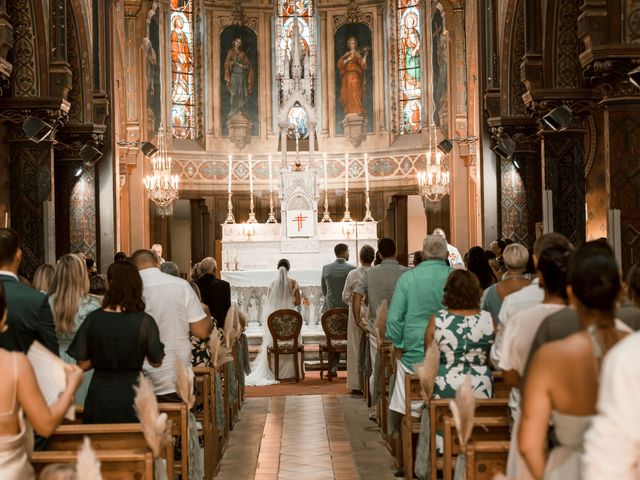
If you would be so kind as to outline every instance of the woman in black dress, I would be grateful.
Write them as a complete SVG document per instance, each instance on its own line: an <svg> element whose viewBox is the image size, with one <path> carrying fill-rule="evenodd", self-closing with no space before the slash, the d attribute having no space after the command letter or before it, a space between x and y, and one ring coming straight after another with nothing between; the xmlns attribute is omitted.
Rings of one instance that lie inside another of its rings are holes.
<svg viewBox="0 0 640 480"><path fill-rule="evenodd" d="M108 289L102 303L102 308L89 314L78 330L67 352L71 356L77 360L79 366L84 370L95 369L85 402L85 408L83 418L83 423L121 423L138 422L134 409L134 392L133 387L137 382L145 357L153 367L159 367L164 357L164 346L160 341L158 328L154 319L144 312L143 287L141 278L135 266L127 261L111 264L108 270Z"/></svg>

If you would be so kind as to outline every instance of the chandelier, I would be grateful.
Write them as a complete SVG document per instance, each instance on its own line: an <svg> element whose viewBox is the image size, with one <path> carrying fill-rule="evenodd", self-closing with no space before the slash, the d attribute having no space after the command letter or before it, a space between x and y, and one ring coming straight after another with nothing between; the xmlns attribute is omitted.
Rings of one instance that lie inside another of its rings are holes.
<svg viewBox="0 0 640 480"><path fill-rule="evenodd" d="M430 149L426 154L426 164L425 171L418 173L418 184L419 194L426 200L432 204L440 202L450 191L450 175L442 160L442 154L438 149L435 153L435 159L433 159Z"/></svg>
<svg viewBox="0 0 640 480"><path fill-rule="evenodd" d="M164 128L161 125L158 131L158 153L150 159L154 174L145 176L143 181L147 193L149 197L157 206L161 216L171 215L173 211L173 201L179 198L178 190L179 180L179 175L172 175L172 162L171 158L167 153L165 134Z"/></svg>

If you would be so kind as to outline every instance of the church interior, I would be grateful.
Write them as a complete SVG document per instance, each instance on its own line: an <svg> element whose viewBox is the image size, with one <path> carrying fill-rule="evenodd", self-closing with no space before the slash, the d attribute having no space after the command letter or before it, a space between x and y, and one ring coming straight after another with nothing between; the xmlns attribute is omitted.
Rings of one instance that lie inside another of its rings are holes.
<svg viewBox="0 0 640 480"><path fill-rule="evenodd" d="M357 283L334 304L324 270L346 247L350 266L368 269L367 250L382 252L381 239L391 239L397 264L416 269L436 228L446 239L450 266L464 271L474 247L495 251L486 260L502 262L506 244L522 245L535 266L542 256L537 246L552 232L563 236L571 253L595 242L607 244L623 278L631 280L640 251L640 0L0 0L0 226L18 234L22 254L16 274L29 283L43 264L55 266L66 253L78 254L105 277L118 251L126 257L150 248L187 283L206 271L230 284L231 334L211 309L221 340L208 344L210 365L193 367L196 398L159 411L174 423L169 450L155 449L134 429L81 431L82 424L65 424L53 450L33 453L35 472L55 463L70 464L86 435L104 466L100 478L340 479L490 478L608 478L578 474L542 477L519 446L531 471L512 469L513 439L506 398L525 389L503 368L493 370L493 398L477 400L476 419L465 438L444 399L428 401L424 380L400 359L405 348L383 332L370 347L373 289L362 297L364 325L358 333L357 366L349 367L347 320L361 311ZM245 385L245 376L272 334L269 306L282 259L286 259L301 324L289 333L296 380L278 382L278 359L270 386ZM331 341L329 311L342 307L343 332ZM403 418L390 409L395 384L402 382ZM416 419L405 410L424 400L426 414ZM192 469L193 442L200 450L202 469ZM509 276L536 278L535 270L509 270ZM504 304L491 329L503 328ZM573 292L572 267L561 271ZM423 356L430 330L419 334ZM4 478L0 427L0 476ZM561 293L565 305L575 297ZM11 328L11 293L7 292Z"/></svg>

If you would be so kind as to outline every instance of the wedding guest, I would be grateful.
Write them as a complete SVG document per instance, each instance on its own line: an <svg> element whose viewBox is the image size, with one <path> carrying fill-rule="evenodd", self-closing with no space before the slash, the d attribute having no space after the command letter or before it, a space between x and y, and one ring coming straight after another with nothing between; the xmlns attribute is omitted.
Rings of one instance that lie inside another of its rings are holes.
<svg viewBox="0 0 640 480"><path fill-rule="evenodd" d="M544 298L542 303L528 310L523 311L515 315L506 326L504 330L502 355L498 366L504 373L504 380L512 388L510 393L509 404L514 422L507 465L507 475L512 478L516 478L524 480L532 478L526 465L518 452L517 441L517 434L520 422L521 400L520 383L523 376L532 341L539 326L547 316L565 308L567 301L567 272L571 250L562 246L545 249L538 260L538 272L539 282L544 291ZM510 248L515 245L510 245L505 250L505 256Z"/></svg>
<svg viewBox="0 0 640 480"><path fill-rule="evenodd" d="M413 252L413 267L415 267L421 263L422 261L422 251L418 251L420 250Z"/></svg>
<svg viewBox="0 0 640 480"><path fill-rule="evenodd" d="M157 256L149 250L138 250L131 257L140 273L144 288L145 311L156 321L160 332L160 339L164 345L167 357L159 368L146 363L144 367L145 375L153 382L155 392L159 402L181 402L176 392L175 381L175 362L178 357L187 365L191 365L191 350L190 333L201 339L208 338L213 326L211 319L204 311L198 298L188 283L183 279L160 272Z"/></svg>
<svg viewBox="0 0 640 480"><path fill-rule="evenodd" d="M52 313L46 295L18 281L18 268L22 260L22 252L18 235L15 231L5 228L0 228L0 284L4 285L9 310L8 323L9 330L0 334L0 347L12 351L20 351L26 353L34 340L37 340L52 352L58 355L59 348Z"/></svg>
<svg viewBox="0 0 640 480"><path fill-rule="evenodd" d="M162 257L163 249L161 244L153 244L150 249L153 252L157 259L159 264L163 264L166 260Z"/></svg>
<svg viewBox="0 0 640 480"><path fill-rule="evenodd" d="M119 251L121 252L117 252L114 256L114 262L118 262L120 261L127 260L127 255L125 252Z"/></svg>
<svg viewBox="0 0 640 480"><path fill-rule="evenodd" d="M501 281L502 277L504 273L502 266L498 260L494 252L490 250L485 250L484 252L490 267L494 274L498 282Z"/></svg>
<svg viewBox="0 0 640 480"><path fill-rule="evenodd" d="M598 392L597 413L590 428L585 435L584 446L585 453L582 457L582 479L587 480L615 479L620 480L634 480L640 477L640 420L638 408L638 400L640 396L640 333L636 333L624 339L607 354L603 363Z"/></svg>
<svg viewBox="0 0 640 480"><path fill-rule="evenodd" d="M470 271L475 274L479 281L483 291L497 282L497 278L490 265L482 247L476 246L470 249L465 256L466 268Z"/></svg>
<svg viewBox="0 0 640 480"><path fill-rule="evenodd" d="M86 270L89 277L90 278L98 273L96 264L94 259L89 257L88 256L85 260Z"/></svg>
<svg viewBox="0 0 640 480"><path fill-rule="evenodd" d="M446 261L448 257L447 242L441 235L429 235L424 239L423 254L423 263L401 275L397 283L388 312L386 332L386 337L394 344L397 359L396 382L388 409L405 415L405 374L413 372L413 366L424 360L424 332L432 316L443 309L442 301L445 284L450 273L453 269L447 265ZM411 413L418 417L418 411Z"/></svg>
<svg viewBox="0 0 640 480"><path fill-rule="evenodd" d="M375 397L374 382L376 373L375 364L378 345L375 327L378 307L385 301L390 304L397 281L407 268L399 263L396 258L396 244L391 238L383 238L378 241L378 248L377 253L381 260L379 264L366 271L356 286L352 296L352 306L354 318L362 318L362 302L366 298L368 302L367 329L369 341L371 362L373 369L370 381L370 391ZM374 409L371 413L370 418L375 421L375 405L378 399L373 398Z"/></svg>
<svg viewBox="0 0 640 480"><path fill-rule="evenodd" d="M106 276L103 274L97 274L90 278L89 283L89 291L90 295L94 296L101 304L103 296L105 295L107 289L107 285Z"/></svg>
<svg viewBox="0 0 640 480"><path fill-rule="evenodd" d="M30 362L22 352L10 352L0 347L0 370L2 374L0 382L0 431L0 478L27 480L36 478L30 462L30 445L33 440L30 429L26 425L23 414L25 414L30 424L40 436L49 436L58 427L69 407L73 405L75 392L82 380L82 370L73 364L65 366L66 384L64 391L51 406L47 404L37 384L36 377ZM5 332L9 327L7 320L7 301L4 289L0 287L0 331Z"/></svg>
<svg viewBox="0 0 640 480"><path fill-rule="evenodd" d="M628 272L626 287L627 287L627 301L617 310L616 317L622 321L634 331L640 330L640 263L635 263Z"/></svg>
<svg viewBox="0 0 640 480"><path fill-rule="evenodd" d="M227 313L231 305L231 299L230 284L224 280L218 278L214 275L217 271L217 263L215 259L211 257L206 257L200 263L200 268L201 276L196 280L202 296L202 301L208 306L211 313L218 328L223 329Z"/></svg>
<svg viewBox="0 0 640 480"><path fill-rule="evenodd" d="M33 279L32 286L34 289L46 294L48 293L49 289L54 277L55 273L55 268L50 264L42 264L36 271Z"/></svg>
<svg viewBox="0 0 640 480"><path fill-rule="evenodd" d="M614 257L599 250L591 250L589 242L578 249L571 260L568 278L570 286L568 292L570 301L577 311L581 328L579 332L564 339L543 345L534 356L524 382L522 419L518 437L519 449L534 478L553 480L581 478L581 454L584 434L589 427L596 408L600 368L604 355L626 334L615 327L615 306L621 290L619 270ZM557 444L547 456L547 431L550 422L553 422Z"/></svg>
<svg viewBox="0 0 640 480"><path fill-rule="evenodd" d="M362 329L360 325L362 322L362 316L355 317L352 305L352 295L358 283L369 268L370 268L375 256L374 248L368 245L364 245L360 250L359 256L360 260L360 266L350 271L346 279L342 295L342 299L349 307L348 329L347 336L347 389L355 393L362 390L358 368L359 364L360 347L362 336Z"/></svg>
<svg viewBox="0 0 640 480"><path fill-rule="evenodd" d="M505 297L529 285L532 281L523 275L529 258L528 250L521 244L515 243L505 248L503 255L503 260L506 271L503 276L501 281L488 287L484 292L482 303L482 309L490 312L495 323L498 323L498 315L503 301Z"/></svg>
<svg viewBox="0 0 640 480"><path fill-rule="evenodd" d="M467 375L471 376L472 387L477 398L492 398L493 384L491 371L488 365L489 354L494 335L493 321L489 313L481 310L479 306L482 290L476 276L468 270L455 270L449 274L445 285L442 302L445 308L432 315L429 321L424 337L425 349L435 340L440 353L440 364L434 387L433 398L454 398L458 387L462 384Z"/></svg>
<svg viewBox="0 0 640 480"><path fill-rule="evenodd" d="M96 298L89 294L89 279L84 262L76 254L67 254L62 256L56 265L55 277L51 286L49 297L49 302L54 318L59 345L59 355L67 363L76 364L75 359L67 355L66 351L74 337L76 332L89 313L99 309L101 305ZM76 393L76 403L83 405L91 379L92 372L86 372L82 384Z"/></svg>
<svg viewBox="0 0 640 480"><path fill-rule="evenodd" d="M503 331L506 325L514 315L537 305L543 301L544 293L539 284L539 278L535 277L530 285L526 286L504 298L498 317L498 321L495 340L491 352L491 359L494 366L498 366L501 354ZM545 249L557 246L569 248L572 248L571 243L562 235L554 232L542 235L535 241L533 251L533 262L536 267L538 259Z"/></svg>
<svg viewBox="0 0 640 480"><path fill-rule="evenodd" d="M178 265L174 262L170 261L166 261L163 263L161 263L160 267L160 271L167 274L172 276L179 277L179 269Z"/></svg>
<svg viewBox="0 0 640 480"><path fill-rule="evenodd" d="M134 389L146 358L150 366L159 367L163 362L165 351L156 322L145 310L142 280L135 266L130 261L121 261L111 265L107 271L108 288L103 301L102 308L89 314L79 328L67 352L71 357L75 358L83 370L94 370L84 405L83 423L123 423L138 422L133 406L134 396Z"/></svg>

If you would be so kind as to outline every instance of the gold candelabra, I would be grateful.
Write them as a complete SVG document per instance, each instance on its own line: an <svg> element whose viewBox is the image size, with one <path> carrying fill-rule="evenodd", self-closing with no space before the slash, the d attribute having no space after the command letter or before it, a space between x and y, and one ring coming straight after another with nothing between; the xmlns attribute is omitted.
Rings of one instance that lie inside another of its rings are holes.
<svg viewBox="0 0 640 480"><path fill-rule="evenodd" d="M235 218L233 212L232 197L232 193L228 191L228 211L227 216L224 223L227 224L235 224Z"/></svg>
<svg viewBox="0 0 640 480"><path fill-rule="evenodd" d="M349 209L349 191L345 189L345 211L344 216L342 220L342 222L351 222L352 220Z"/></svg>
<svg viewBox="0 0 640 480"><path fill-rule="evenodd" d="M323 216L321 220L321 222L327 223L328 222L332 222L332 220L329 213L328 204L329 206L328 199L328 192L326 188L325 187L324 196L324 211Z"/></svg>
<svg viewBox="0 0 640 480"><path fill-rule="evenodd" d="M254 196L252 191L250 194L250 210L249 217L247 221L248 224L253 224L258 223L256 217L255 218L254 205Z"/></svg>
<svg viewBox="0 0 640 480"><path fill-rule="evenodd" d="M371 213L370 208L370 202L369 191L367 188L365 191L365 201L366 211L365 216L363 220L365 222L371 222L375 221Z"/></svg>
<svg viewBox="0 0 640 480"><path fill-rule="evenodd" d="M278 223L276 218L274 214L274 208L273 193L271 190L269 195L270 203L270 210L268 218L266 222L267 223Z"/></svg>

